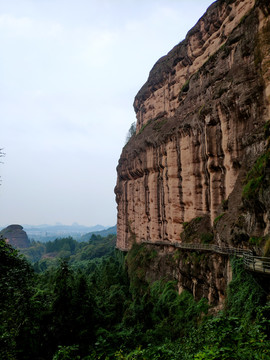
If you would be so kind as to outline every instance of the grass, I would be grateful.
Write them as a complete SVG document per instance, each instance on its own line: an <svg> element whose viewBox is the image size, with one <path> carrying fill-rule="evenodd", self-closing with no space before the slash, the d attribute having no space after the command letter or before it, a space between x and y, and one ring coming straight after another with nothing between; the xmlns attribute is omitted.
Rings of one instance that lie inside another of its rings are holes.
<svg viewBox="0 0 270 360"><path fill-rule="evenodd" d="M249 243L252 245L257 245L261 244L262 240L264 239L261 237L260 237L253 236L249 238Z"/></svg>
<svg viewBox="0 0 270 360"><path fill-rule="evenodd" d="M146 127L150 124L151 120L149 121L142 126L138 133L138 135L142 133Z"/></svg>
<svg viewBox="0 0 270 360"><path fill-rule="evenodd" d="M159 132L163 126L164 125L167 123L167 118L164 118L156 122L155 123L153 127L154 130Z"/></svg>
<svg viewBox="0 0 270 360"><path fill-rule="evenodd" d="M216 225L219 221L225 214L226 213L223 213L221 214L214 219L214 225Z"/></svg>

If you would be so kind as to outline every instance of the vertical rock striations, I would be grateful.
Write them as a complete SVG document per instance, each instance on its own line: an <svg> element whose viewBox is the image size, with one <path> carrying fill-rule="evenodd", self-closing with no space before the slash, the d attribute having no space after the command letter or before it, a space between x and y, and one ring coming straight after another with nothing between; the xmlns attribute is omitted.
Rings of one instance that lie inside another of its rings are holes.
<svg viewBox="0 0 270 360"><path fill-rule="evenodd" d="M145 240L154 242L159 240L180 241L184 223L198 216L208 215L213 223L221 204L233 191L237 178L246 158L256 157L264 148L264 139L256 134L262 133L265 122L269 120L270 80L270 28L269 15L270 11L268 1L242 0L229 1L219 0L210 6L206 13L189 32L184 40L156 63L150 73L147 81L135 98L134 106L137 117L137 132L123 149L117 169L118 176L115 190L118 207L117 246L123 250L128 250L134 240L138 242Z"/></svg>

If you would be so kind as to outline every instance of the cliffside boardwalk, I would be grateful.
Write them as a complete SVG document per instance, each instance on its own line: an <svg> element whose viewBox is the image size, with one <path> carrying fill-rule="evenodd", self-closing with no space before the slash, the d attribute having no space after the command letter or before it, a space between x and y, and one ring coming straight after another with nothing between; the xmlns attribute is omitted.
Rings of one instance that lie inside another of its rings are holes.
<svg viewBox="0 0 270 360"><path fill-rule="evenodd" d="M142 244L143 243L151 245L170 246L177 248L190 250L201 251L209 251L217 253L230 255L235 256L242 257L244 261L244 265L246 269L259 273L270 274L270 257L261 257L254 255L251 250L247 249L242 249L230 247L224 247L213 244L204 244L186 243L163 241L159 241L153 242L145 240L142 240Z"/></svg>
<svg viewBox="0 0 270 360"><path fill-rule="evenodd" d="M230 256L242 257L245 270L261 276L270 276L270 259L259 256L245 248L249 247L249 239L268 239L270 235L270 122L269 118L270 70L270 0L257 0L221 1L213 3L181 42L155 63L146 82L135 97L134 104L137 119L136 132L122 150L117 169L117 183L115 189L117 205L117 248L128 252L134 240L148 243L156 250L164 273L171 271L171 264L166 264L166 255L178 248L184 253L173 265L178 286L189 290L199 300L203 295L212 305L223 304L227 286L231 279ZM194 251L207 252L211 255L201 260ZM255 241L259 254L263 254L263 242ZM216 245L208 242L212 237L214 231ZM203 240L208 244L192 244Z"/></svg>

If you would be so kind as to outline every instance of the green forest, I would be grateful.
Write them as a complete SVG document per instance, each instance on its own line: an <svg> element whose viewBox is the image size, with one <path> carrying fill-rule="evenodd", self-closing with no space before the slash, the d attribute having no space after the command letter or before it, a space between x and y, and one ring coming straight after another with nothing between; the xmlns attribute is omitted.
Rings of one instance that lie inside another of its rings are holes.
<svg viewBox="0 0 270 360"><path fill-rule="evenodd" d="M89 240L83 242L74 240L72 237L60 238L44 243L37 241L31 241L31 246L29 247L20 249L20 251L34 266L35 271L38 272L44 271L49 268L56 265L59 258L69 258L69 264L79 268L83 268L88 266L88 261L95 258L99 258L113 252L116 244L116 235L110 234L105 237L93 234Z"/></svg>
<svg viewBox="0 0 270 360"><path fill-rule="evenodd" d="M40 360L141 359L185 360L194 359L237 359L241 360L270 359L270 304L263 286L251 274L244 270L241 259L232 258L233 278L227 290L227 299L225 308L215 316L211 315L210 308L205 298L197 302L187 290L178 295L175 282L159 280L148 284L144 279L145 266L152 255L145 245L134 244L132 249L126 254L114 249L115 235L110 235L105 238L96 237L83 244L79 244L71 238L58 239L45 245L44 255L55 253L55 257L46 263L46 257L37 261L28 259L1 239L0 244L0 269L1 273L0 288L0 359L5 360L35 359Z"/></svg>

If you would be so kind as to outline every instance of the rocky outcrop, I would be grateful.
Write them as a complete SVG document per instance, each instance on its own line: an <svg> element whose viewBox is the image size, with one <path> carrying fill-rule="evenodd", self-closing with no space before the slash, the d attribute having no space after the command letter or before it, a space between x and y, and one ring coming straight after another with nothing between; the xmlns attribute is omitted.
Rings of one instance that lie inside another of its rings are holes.
<svg viewBox="0 0 270 360"><path fill-rule="evenodd" d="M117 240L117 247L127 251L135 240L139 242L146 240L154 242L158 240L182 241L183 224L197 217L208 216L213 226L223 204L233 192L237 192L239 201L233 208L237 208L241 201L241 186L239 174L244 178L248 168L265 149L264 125L269 120L270 82L270 6L267 0L220 0L215 2L187 35L185 40L175 47L169 54L158 61L151 71L148 80L135 98L134 106L137 116L137 132L123 149L117 169L118 176L115 190L118 207ZM229 242L227 237L216 234L217 242Z"/></svg>
<svg viewBox="0 0 270 360"><path fill-rule="evenodd" d="M0 231L0 236L5 239L11 245L16 248L22 249L30 246L30 241L26 233L21 225L11 225L7 227Z"/></svg>
<svg viewBox="0 0 270 360"><path fill-rule="evenodd" d="M163 279L176 281L179 294L184 290L189 290L197 301L204 298L214 307L215 311L218 310L219 306L224 302L226 293L226 287L232 278L232 270L228 256L206 252L189 251L180 249L176 250L166 246L144 245L150 254L158 254L158 256L151 256L151 262L148 263L148 268L145 275L145 279L150 283L157 280Z"/></svg>
<svg viewBox="0 0 270 360"><path fill-rule="evenodd" d="M255 0L240 1L220 1L212 5L207 12L198 22L187 35L185 40L181 44L176 46L170 53L159 60L152 69L148 80L136 96L134 104L138 122L137 127L137 132L150 120L155 118L161 114L165 114L169 117L173 116L179 107L181 88L184 95L188 92L190 77L196 73L217 51L218 49L226 43L234 30L254 6ZM227 60L231 63L225 65L226 69L237 59L231 58Z"/></svg>

